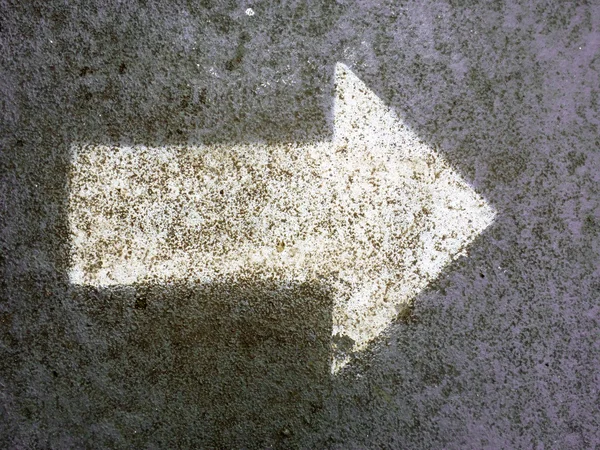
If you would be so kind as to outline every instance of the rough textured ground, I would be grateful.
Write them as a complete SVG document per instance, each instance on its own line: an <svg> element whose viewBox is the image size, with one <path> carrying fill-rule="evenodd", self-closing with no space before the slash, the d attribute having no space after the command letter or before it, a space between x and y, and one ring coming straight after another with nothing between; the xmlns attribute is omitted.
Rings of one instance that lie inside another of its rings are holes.
<svg viewBox="0 0 600 450"><path fill-rule="evenodd" d="M74 6L56 2L0 2L0 269L0 444L7 448L593 448L600 447L600 157L599 131L600 7L582 2L282 2L276 6L261 3L131 2L82 2ZM356 354L339 376L329 377L331 309L329 286L316 283L275 285L271 282L228 278L209 284L144 284L106 289L73 285L70 281L69 175L72 145L84 142L107 146L170 146L298 142L330 140L334 88L332 74L337 61L342 61L498 211L494 224L414 300L412 316L397 319L367 350ZM284 305L312 305L302 311Z"/></svg>

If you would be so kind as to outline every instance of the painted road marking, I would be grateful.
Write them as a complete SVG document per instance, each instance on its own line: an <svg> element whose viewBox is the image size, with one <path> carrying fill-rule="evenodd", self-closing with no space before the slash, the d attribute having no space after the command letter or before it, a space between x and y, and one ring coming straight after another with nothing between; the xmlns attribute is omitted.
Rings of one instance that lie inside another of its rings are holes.
<svg viewBox="0 0 600 450"><path fill-rule="evenodd" d="M118 147L90 144L73 146L69 212L72 241L71 282L103 287L136 283L164 283L175 280L197 283L217 282L224 277L257 277L285 282L318 280L331 286L334 297L333 334L349 341L354 352L362 349L389 325L402 307L413 298L494 219L495 211L438 155L419 140L418 136L344 65L337 64L333 141L295 144L240 144L153 148L141 146ZM346 357L333 361L333 373L346 363Z"/></svg>

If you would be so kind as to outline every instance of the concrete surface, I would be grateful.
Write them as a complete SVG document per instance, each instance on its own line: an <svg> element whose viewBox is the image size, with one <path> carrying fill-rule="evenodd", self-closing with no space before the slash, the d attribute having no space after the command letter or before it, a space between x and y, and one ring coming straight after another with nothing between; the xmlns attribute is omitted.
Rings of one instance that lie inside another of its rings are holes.
<svg viewBox="0 0 600 450"><path fill-rule="evenodd" d="M600 6L582 2L283 2L279 3L109 2L92 1L69 6L60 2L10 2L0 2L0 266L3 274L0 289L0 446L13 448L600 448L600 152L599 137ZM227 277L208 283L142 283L108 288L71 284L72 246L68 203L72 147L83 142L112 148L217 145L306 145L331 139L335 88L332 75L340 60L497 211L494 223L412 301L412 311L402 313L366 350L354 353L345 368L333 378L327 369L334 350L352 347L348 341L331 339L332 299L328 282L289 283L283 287L277 280Z"/></svg>

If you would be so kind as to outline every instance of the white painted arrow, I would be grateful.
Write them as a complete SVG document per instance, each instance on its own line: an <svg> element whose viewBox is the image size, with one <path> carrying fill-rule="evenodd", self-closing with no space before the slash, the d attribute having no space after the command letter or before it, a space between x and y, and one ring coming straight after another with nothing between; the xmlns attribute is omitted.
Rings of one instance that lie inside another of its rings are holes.
<svg viewBox="0 0 600 450"><path fill-rule="evenodd" d="M334 113L334 137L332 142L266 145L252 144L150 148L141 146L117 148L99 145L74 145L70 198L70 223L72 234L72 265L70 276L72 283L105 286L145 282L162 283L175 279L202 283L249 276L277 279L284 283L294 281L326 280L334 295L333 334L352 342L356 352L383 331L405 305L480 233L492 222L495 213L442 158L431 150L344 65L336 65L336 93ZM346 363L345 357L333 362L334 372Z"/></svg>

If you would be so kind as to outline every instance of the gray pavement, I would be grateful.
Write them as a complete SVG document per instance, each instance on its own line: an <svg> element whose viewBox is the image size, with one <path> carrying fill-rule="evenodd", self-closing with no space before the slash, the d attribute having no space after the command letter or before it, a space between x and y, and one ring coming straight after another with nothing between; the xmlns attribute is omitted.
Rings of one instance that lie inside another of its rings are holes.
<svg viewBox="0 0 600 450"><path fill-rule="evenodd" d="M600 447L600 152L599 137L600 7L592 2L302 2L202 4L198 2L13 2L2 0L0 4L0 442L2 448L477 448L591 449ZM108 286L74 285L68 277L73 263L69 201L73 145L179 147L203 145L304 144L331 140L335 88L334 69L341 61L497 212L494 221L399 313L397 319L363 350L352 352L352 343L331 335L332 307L327 279L283 285L268 277L227 278L191 286L181 281ZM335 377L327 371L333 353L342 351L350 359Z"/></svg>

